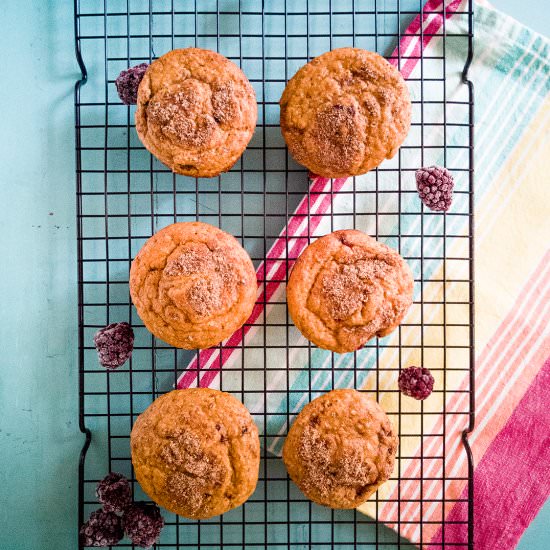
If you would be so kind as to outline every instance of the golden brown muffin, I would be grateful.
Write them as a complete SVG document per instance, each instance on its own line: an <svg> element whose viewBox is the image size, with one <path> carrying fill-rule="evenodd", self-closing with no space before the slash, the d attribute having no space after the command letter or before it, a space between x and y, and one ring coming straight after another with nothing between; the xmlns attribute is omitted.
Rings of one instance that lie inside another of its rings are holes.
<svg viewBox="0 0 550 550"><path fill-rule="evenodd" d="M299 70L289 81L280 100L281 114L280 121L281 129L289 150L295 160L316 174L330 178L351 176L365 173L377 166L385 159L393 157L409 131L411 118L411 102L405 82L398 70L378 54L361 49L348 47L332 50L314 59Z"/></svg>
<svg viewBox="0 0 550 550"><path fill-rule="evenodd" d="M190 349L211 347L222 341L243 325L250 315L255 304L257 288L256 274L250 257L233 236L213 226L199 222L182 222L165 227L147 240L133 261L130 272L130 291L133 302L140 317L149 331L159 338L176 347Z"/></svg>
<svg viewBox="0 0 550 550"><path fill-rule="evenodd" d="M136 478L147 495L155 502L169 511L188 518L203 519L224 513L244 503L254 491L257 483L260 458L260 448L258 430L250 414L243 404L230 394L209 388L193 388L185 390L174 390L157 398L137 419L131 431L131 452Z"/></svg>
<svg viewBox="0 0 550 550"><path fill-rule="evenodd" d="M413 294L413 277L407 264L396 251L357 230L341 230L321 237L306 248L296 262L290 275L287 290L287 299L289 312L295 324L303 335L319 347L341 353L351 352L358 349L374 336L386 336L398 326L412 302Z"/></svg>
<svg viewBox="0 0 550 550"><path fill-rule="evenodd" d="M283 448L283 459L290 477L309 499L319 504L338 509L354 508L365 502L390 476L393 470L398 440L392 425L386 414L380 406L364 394L352 389L338 389L320 396L305 406L291 426Z"/></svg>
<svg viewBox="0 0 550 550"><path fill-rule="evenodd" d="M243 72L233 63L223 56L213 51L195 48L172 50L150 64L139 86L135 119L137 133L146 148L173 171L180 174L197 177L212 177L230 169L242 154L253 135L257 118L257 106L254 90Z"/></svg>

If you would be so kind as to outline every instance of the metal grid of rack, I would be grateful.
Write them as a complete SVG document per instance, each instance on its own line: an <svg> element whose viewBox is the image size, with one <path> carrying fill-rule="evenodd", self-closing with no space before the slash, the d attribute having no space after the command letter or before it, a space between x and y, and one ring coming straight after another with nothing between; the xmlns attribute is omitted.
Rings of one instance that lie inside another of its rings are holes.
<svg viewBox="0 0 550 550"><path fill-rule="evenodd" d="M234 234L248 250L256 266L263 260L302 197L310 193L307 172L289 157L278 127L278 101L287 80L309 59L336 47L353 45L388 55L403 37L407 23L422 11L422 0L75 0L76 55L83 73L75 88L79 296L80 428L87 435L79 466L79 524L96 508L95 485L108 471L119 471L131 478L136 498L146 499L132 475L128 437L134 420L157 396L172 389L194 353L171 348L148 334L132 306L127 285L130 262L146 239L159 229L176 221L203 220ZM465 76L472 52L472 3L456 15L464 19L466 31L451 38L465 43L464 76L465 96L449 101L445 49L441 58L418 53L422 77L408 81L416 90L412 135L393 161L370 173L368 186L356 180L338 193L349 195L353 212L329 211L331 230L368 218L374 221L372 236L397 248L414 267L416 286L422 289L414 301L415 314L406 319L394 344L376 340L366 345L377 353L374 365L365 368L355 355L353 366L355 383L367 369L378 377L385 371L378 360L382 351L395 347L397 370L407 346L402 343L401 330L417 330L418 358L439 365L444 377L448 368L463 370L470 379L465 389L442 387L436 407L419 406L421 415L446 414L445 405L452 391L468 393L464 408L452 412L464 433L462 450L469 460L467 500L470 514L466 543L444 543L443 547L473 548L472 515L472 464L466 434L473 424L473 91ZM123 68L153 59L174 48L196 46L218 51L242 67L256 90L259 108L258 127L247 151L231 171L212 180L200 180L174 175L142 148L133 128L133 109L119 103L113 81ZM166 525L157 548L381 548L388 549L416 547L373 519L356 511L329 511L307 501L289 480L280 459L266 450L273 435L265 431L270 410L266 403L262 412L253 416L263 429L262 463L257 491L245 505L218 518L195 522L165 513ZM266 378L274 367L280 370L286 353L286 373L293 371L289 354L294 346L307 348L310 362L309 388L297 390L286 385L283 391L299 391L311 398L319 394L312 381L311 344L294 342L284 297L273 306L283 308L282 319L271 323L262 316L263 341L257 365L247 364L242 342L238 360L230 367L240 375L224 378L220 369L218 386L246 402L249 391L266 395ZM462 150L464 162L449 169L464 173L465 186L457 190L457 212L445 214L442 228L433 234L430 214L421 208L407 212L402 199L415 191L405 180L414 176L414 164L406 163L409 157L424 165L437 153L446 157L450 148ZM106 323L130 321L136 334L134 356L127 366L108 373L98 365L92 335ZM428 121L430 106L446 107L451 103L465 114L466 122L454 123ZM423 450L423 433L403 433L400 422L400 439L417 438L421 451L420 481L424 476L422 464L447 458ZM402 237L400 220L415 215L420 221L417 231ZM463 239L463 253L450 257L445 246L450 238ZM467 221L467 233L453 234L454 216ZM465 298L457 300L447 290L449 284L463 285ZM449 325L462 329L460 341L449 342L446 336ZM439 279L430 272L430 262L443 259L444 267ZM263 387L247 388L247 375L262 376ZM332 386L337 386L339 364L331 354ZM449 125L465 130L450 144L447 139ZM441 306L442 318L430 319L426 312L435 305ZM436 129L442 138L434 146L424 138ZM426 329L441 331L437 341L425 341ZM408 251L405 239L418 239L419 251ZM439 74L424 76L422 69L430 61ZM426 298L428 285L439 286L433 299ZM407 501L399 498L396 526ZM441 91L439 98L425 93L429 85ZM454 480L442 467L441 484ZM286 261L294 260L288 252L292 236L287 236ZM395 417L405 414L399 397ZM269 364L274 353L280 354L278 365ZM464 314L460 321L452 320L457 309ZM432 502L420 492L419 504ZM376 495L376 512L384 501ZM402 52L397 48L397 62L400 67ZM422 515L416 520L422 534ZM403 476L399 466L393 477Z"/></svg>

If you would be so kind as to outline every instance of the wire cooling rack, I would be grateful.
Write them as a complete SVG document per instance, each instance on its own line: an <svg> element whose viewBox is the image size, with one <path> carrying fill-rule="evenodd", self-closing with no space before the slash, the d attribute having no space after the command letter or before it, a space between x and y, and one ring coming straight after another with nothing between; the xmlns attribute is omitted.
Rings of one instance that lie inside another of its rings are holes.
<svg viewBox="0 0 550 550"><path fill-rule="evenodd" d="M267 252L308 188L307 172L288 155L278 127L278 101L287 80L309 59L336 47L352 45L390 55L410 21L422 11L422 0L75 0L76 55L83 74L75 88L78 248L80 426L86 437L79 464L79 525L98 507L94 486L109 471L122 472L132 480L135 499L145 498L132 474L128 437L135 418L159 395L171 389L195 352L173 349L147 333L129 299L128 280L130 262L146 239L158 229L176 221L202 220L235 234L249 252L256 266L266 258ZM473 90L465 75L472 55L472 3L454 15L463 18L465 31L451 37L464 48L464 97L452 97L446 86L447 70L446 55L428 58L421 50L416 55L421 65L421 78L409 79L409 87L417 87L411 135L393 163L385 163L370 175L372 186L353 184L349 193L354 203L353 221L370 216L376 220L374 236L398 249L411 264L416 262L415 285L422 288L413 307L421 312L399 328L396 369L401 364L401 329L417 330L419 357L435 352L441 364L429 366L445 370L454 355L468 379L466 403L452 414L463 431L463 452L467 454L469 467L465 500L469 511L467 541L439 545L451 548L473 548L472 461L466 436L473 424ZM217 50L242 67L255 88L259 106L258 126L249 148L231 171L211 181L175 176L143 149L133 127L133 109L120 104L113 81L123 68L153 59L174 48L195 46ZM280 459L265 451L270 434L264 432L260 478L256 492L244 506L212 520L193 522L165 512L166 526L156 548L293 548L416 548L391 530L357 511L331 511L308 502L289 480ZM456 194L457 213L446 213L440 233L430 234L429 213L419 207L420 227L415 237L421 239L420 252L407 255L401 234L384 229L383 216L406 216L400 198L415 191L404 181L414 177L414 166L406 166L405 155L413 153L424 166L435 148L446 157L449 148L462 149L466 160L461 166L447 165L454 173L464 172L465 187ZM109 322L130 321L136 334L134 357L124 368L108 373L98 365L92 335ZM465 253L451 259L466 274L453 278L449 268L438 281L427 273L430 260L447 258L446 244L455 216L466 217ZM279 348L281 369L285 352L289 371L289 332L294 330L286 312L281 323L264 324L263 359L255 369L264 375L272 365L266 365L268 353ZM463 112L466 122L428 122L430 105L450 106ZM242 373L240 387L232 387L220 376L221 389L232 392L246 403L248 392L244 352L232 368ZM427 461L447 459L422 448L424 433L405 433L398 421L400 439L416 438L421 446L420 482ZM452 325L461 329L459 341L448 342L445 335L453 314L450 308L462 308L467 318ZM435 409L420 408L422 414L448 414L444 406L453 390L444 386ZM405 520L402 512L408 502L433 503L420 491L419 498L398 498L396 525ZM447 284L461 284L465 290L460 301L447 295ZM429 327L442 328L439 341L425 341L424 334ZM376 350L376 380L383 369L378 360L383 340L366 344ZM423 299L426 285L441 285L435 300ZM442 318L430 321L425 312L436 305L442 307ZM450 144L447 137L450 125L465 130ZM396 187L388 190L382 183L384 174L391 175ZM423 513L412 522L420 526L419 545L428 543L422 539ZM440 142L429 145L425 137L438 130ZM438 255L429 255L435 238L443 245ZM454 479L444 466L440 482L444 485ZM331 228L339 228L339 212L331 211ZM428 77L422 71L429 60L437 70ZM264 427L268 409L254 418ZM400 397L398 409L387 413L398 417L403 414ZM270 343L269 330L278 336L278 346ZM440 90L438 97L425 95L427 88ZM333 381L339 365L332 356ZM376 514L384 500L376 495ZM437 522L443 531L447 523L441 517ZM404 475L398 465L394 478ZM354 361L355 377L361 367ZM396 53L401 67L401 50ZM131 546L126 539L119 546ZM445 437L445 421L440 436ZM425 28L423 38L431 36Z"/></svg>

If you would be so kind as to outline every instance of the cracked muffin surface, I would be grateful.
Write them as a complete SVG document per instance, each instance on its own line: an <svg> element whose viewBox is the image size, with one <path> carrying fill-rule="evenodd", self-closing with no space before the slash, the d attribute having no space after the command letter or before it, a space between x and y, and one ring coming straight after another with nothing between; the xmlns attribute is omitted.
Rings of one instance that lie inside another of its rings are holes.
<svg viewBox="0 0 550 550"><path fill-rule="evenodd" d="M378 54L361 49L348 47L333 50L320 55L304 66L290 79L280 100L281 114L280 119L281 129L289 150L296 161L305 166L313 173L330 178L351 176L365 173L377 166L385 159L393 157L409 131L411 119L411 101L405 81L397 69Z"/></svg>
<svg viewBox="0 0 550 550"><path fill-rule="evenodd" d="M211 225L199 222L180 222L166 227L153 235L143 246L133 261L130 272L130 294L138 313L148 330L157 337L174 346L187 349L206 348L216 345L243 325L250 315L255 304L257 288L256 274L250 257L233 236Z"/></svg>
<svg viewBox="0 0 550 550"><path fill-rule="evenodd" d="M413 296L413 277L408 265L396 251L357 230L341 230L321 237L307 247L298 259L291 272L287 288L287 299L289 312L295 325L303 335L319 347L340 353L350 352L358 349L375 336L385 337L399 325L411 304Z"/></svg>
<svg viewBox="0 0 550 550"><path fill-rule="evenodd" d="M257 118L257 106L254 90L243 72L233 63L223 56L213 51L196 48L172 50L151 63L139 86L135 119L137 133L146 148L176 173L196 177L212 177L230 169L242 154L253 135Z"/></svg>
<svg viewBox="0 0 550 550"><path fill-rule="evenodd" d="M131 433L131 452L136 478L147 495L155 502L169 511L191 519L204 519L224 513L244 503L254 491L258 477L260 454L258 430L250 414L243 404L230 394L209 388L193 388L185 390L174 390L157 398L136 420Z"/></svg>
<svg viewBox="0 0 550 550"><path fill-rule="evenodd" d="M362 393L352 389L339 389L327 393L313 400L303 408L290 428L283 449L283 459L290 477L309 499L319 504L338 509L354 508L365 502L392 474L398 443L397 435L387 415L377 403Z"/></svg>

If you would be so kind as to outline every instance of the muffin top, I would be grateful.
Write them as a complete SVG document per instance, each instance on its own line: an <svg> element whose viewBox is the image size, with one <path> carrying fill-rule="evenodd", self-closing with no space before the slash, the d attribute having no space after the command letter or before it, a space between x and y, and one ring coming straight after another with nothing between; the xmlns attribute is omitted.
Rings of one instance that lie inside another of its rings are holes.
<svg viewBox="0 0 550 550"><path fill-rule="evenodd" d="M289 312L295 324L305 337L320 347L341 353L357 350L372 337L387 335L398 326L412 302L413 292L413 277L407 264L396 251L357 230L340 230L320 238L307 247L292 269L287 289L287 297Z"/></svg>
<svg viewBox="0 0 550 550"><path fill-rule="evenodd" d="M243 404L230 394L209 388L193 388L185 390L175 390L159 397L137 418L131 433L131 445L132 461L137 479L144 491L151 499L171 512L193 519L202 519L221 514L242 504L254 491L258 477L260 454L258 430L250 414Z"/></svg>
<svg viewBox="0 0 550 550"><path fill-rule="evenodd" d="M187 349L206 348L217 344L241 327L250 315L255 303L257 288L256 275L250 257L233 236L211 225L199 222L180 222L166 227L155 234L146 242L133 261L130 272L130 289L132 300L146 327L157 337L174 346Z"/></svg>
<svg viewBox="0 0 550 550"><path fill-rule="evenodd" d="M340 48L320 55L304 66L289 80L280 101L281 113L280 122L283 135L293 157L315 174L327 177L343 177L362 174L379 165L384 159L393 157L408 133L411 117L411 102L405 82L398 70L378 54L357 48Z"/></svg>
<svg viewBox="0 0 550 550"><path fill-rule="evenodd" d="M135 119L137 132L145 147L176 173L197 177L211 177L230 169L241 155L251 138L256 125L257 107L254 90L243 72L233 63L223 56L213 51L195 48L173 50L152 62L148 68L139 86Z"/></svg>
<svg viewBox="0 0 550 550"><path fill-rule="evenodd" d="M365 502L392 473L398 444L398 438L389 419L381 407L363 393L350 389L339 389L327 393L315 399L304 407L290 428L283 450L283 459L291 478L308 498L319 504L335 508L354 508Z"/></svg>

